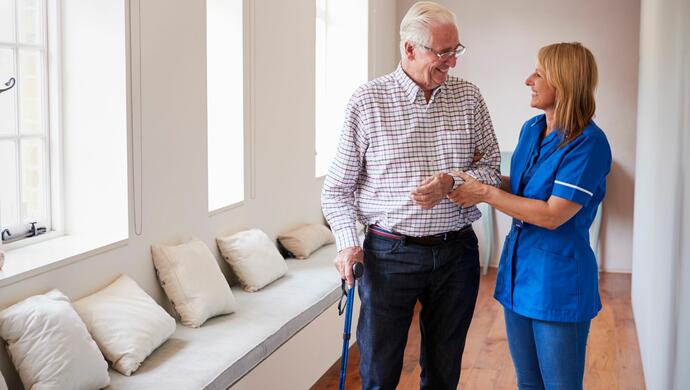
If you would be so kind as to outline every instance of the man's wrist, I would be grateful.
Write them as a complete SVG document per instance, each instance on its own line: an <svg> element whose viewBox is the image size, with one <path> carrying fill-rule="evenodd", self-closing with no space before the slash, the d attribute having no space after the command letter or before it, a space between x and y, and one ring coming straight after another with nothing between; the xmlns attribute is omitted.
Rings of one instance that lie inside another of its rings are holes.
<svg viewBox="0 0 690 390"><path fill-rule="evenodd" d="M447 192L449 193L457 188L462 184L464 183L464 181L461 177L454 175L450 173L445 174L451 177L452 181L451 186L449 191Z"/></svg>

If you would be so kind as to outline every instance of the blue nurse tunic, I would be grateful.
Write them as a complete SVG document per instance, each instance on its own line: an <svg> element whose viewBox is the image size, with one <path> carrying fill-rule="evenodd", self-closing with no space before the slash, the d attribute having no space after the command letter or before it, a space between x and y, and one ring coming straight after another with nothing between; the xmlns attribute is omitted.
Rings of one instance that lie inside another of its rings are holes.
<svg viewBox="0 0 690 390"><path fill-rule="evenodd" d="M539 320L563 322L578 322L590 320L602 309L598 289L598 272L596 259L589 242L589 230L606 190L606 177L610 170L612 160L610 147L604 132L591 120L581 134L566 145L558 148L563 138L561 132L553 131L541 141L540 134L546 125L545 115L539 115L529 120L523 125L518 142L511 161L510 180L512 193L523 197L546 201L553 195L583 205L576 215L554 230L550 230L514 219L510 231L505 240L501 257L494 296L504 307L523 316Z"/></svg>

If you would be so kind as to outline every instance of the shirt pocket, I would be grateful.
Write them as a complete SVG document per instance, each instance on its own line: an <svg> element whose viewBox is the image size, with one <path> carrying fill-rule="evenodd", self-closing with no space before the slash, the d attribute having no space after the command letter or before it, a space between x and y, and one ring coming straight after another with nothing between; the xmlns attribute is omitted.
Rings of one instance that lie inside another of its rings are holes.
<svg viewBox="0 0 690 390"><path fill-rule="evenodd" d="M445 121L441 129L440 136L438 140L438 150L443 151L443 158L452 158L452 164L455 169L467 168L470 164L474 153L475 145L474 134L472 130L472 120L466 116L456 115Z"/></svg>
<svg viewBox="0 0 690 390"><path fill-rule="evenodd" d="M579 306L579 281L580 277L578 263L576 258L552 252L533 246L526 257L524 264L522 283L516 280L516 284L523 284L523 297L525 305L547 311L577 311Z"/></svg>

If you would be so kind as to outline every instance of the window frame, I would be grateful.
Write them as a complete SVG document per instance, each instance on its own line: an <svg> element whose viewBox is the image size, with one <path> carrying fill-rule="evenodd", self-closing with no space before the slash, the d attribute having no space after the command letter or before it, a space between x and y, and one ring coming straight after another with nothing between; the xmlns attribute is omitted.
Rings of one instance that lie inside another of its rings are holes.
<svg viewBox="0 0 690 390"><path fill-rule="evenodd" d="M217 185L217 176L212 176L211 172L217 172L218 166L211 161L211 150L212 136L211 127L218 124L211 121L209 102L210 98L209 89L210 81L209 72L209 35L208 16L206 22L206 48L207 52L206 79L207 86L206 91L206 157L207 179L207 211L209 216L214 216L243 206L246 200L254 197L247 194L247 186L253 180L251 176L252 168L252 150L247 150L247 143L251 142L252 136L251 131L253 122L249 108L251 104L250 88L253 84L250 77L253 60L251 58L252 34L253 2L246 0L227 0L236 2L240 6L241 34L240 45L242 56L240 77L242 86L238 89L241 98L240 107L241 119L240 123L233 123L233 131L239 132L239 148L241 153L238 185L240 189L240 198L233 198L224 192L222 201L213 185ZM209 10L209 0L205 0L208 15ZM236 170L236 165L230 164Z"/></svg>
<svg viewBox="0 0 690 390"><path fill-rule="evenodd" d="M46 232L36 236L20 238L6 243L0 242L0 250L10 250L54 238L63 234L64 229L62 219L62 166L61 159L62 153L61 136L61 119L60 46L60 0L38 0L40 11L40 43L36 44L21 43L19 37L19 8L17 4L20 0L13 0L14 34L13 42L0 41L0 47L12 49L14 56L14 75L10 76L20 80L19 50L25 48L37 50L41 58L41 100L42 120L40 133L22 134L20 122L21 114L19 82L15 85L14 112L16 118L14 133L10 134L0 135L0 140L10 140L14 142L17 173L15 188L18 202L19 216L18 224L2 226L2 229L11 228L13 236L24 235L31 231L29 221L24 222L21 210L22 184L21 143L22 139L41 139L43 153L43 199L45 212L44 219L36 219L37 225L46 227Z"/></svg>

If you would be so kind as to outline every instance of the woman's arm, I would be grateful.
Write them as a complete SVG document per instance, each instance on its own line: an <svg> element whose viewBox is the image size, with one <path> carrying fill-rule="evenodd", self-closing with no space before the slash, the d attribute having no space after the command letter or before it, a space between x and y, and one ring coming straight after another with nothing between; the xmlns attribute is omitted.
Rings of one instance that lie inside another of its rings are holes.
<svg viewBox="0 0 690 390"><path fill-rule="evenodd" d="M508 215L527 223L552 230L557 228L574 216L582 208L580 204L553 195L546 201L531 199L517 196L497 188L480 183L468 175L462 173L461 176L466 182L448 195L450 200L464 207L468 207L481 202L485 202Z"/></svg>

